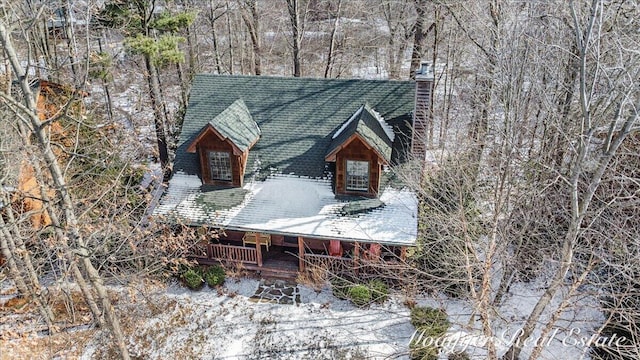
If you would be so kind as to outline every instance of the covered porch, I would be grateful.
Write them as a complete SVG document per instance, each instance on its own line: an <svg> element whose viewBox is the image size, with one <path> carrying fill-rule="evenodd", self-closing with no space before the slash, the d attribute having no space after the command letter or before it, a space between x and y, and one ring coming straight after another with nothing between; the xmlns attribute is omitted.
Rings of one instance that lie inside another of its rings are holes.
<svg viewBox="0 0 640 360"><path fill-rule="evenodd" d="M392 246L387 246L375 243L366 243L314 238L306 238L302 236L290 236L278 234L232 231L225 231L224 236L220 236L215 243L207 243L200 256L193 256L200 264L207 265L220 263L230 266L240 265L244 269L259 272L262 276L285 277L294 278L300 273L309 270L320 269L334 273L347 273L374 272L378 273L384 268L392 269L402 264L406 256L406 247Z"/></svg>

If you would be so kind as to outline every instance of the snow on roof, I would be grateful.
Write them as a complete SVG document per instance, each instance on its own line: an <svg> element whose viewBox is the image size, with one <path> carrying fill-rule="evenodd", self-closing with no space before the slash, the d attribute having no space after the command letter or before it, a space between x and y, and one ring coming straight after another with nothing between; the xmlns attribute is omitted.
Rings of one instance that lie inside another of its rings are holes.
<svg viewBox="0 0 640 360"><path fill-rule="evenodd" d="M391 125L388 124L380 114L375 109L371 108L371 112L379 123L385 132L385 133L391 142L393 142L395 138L395 134Z"/></svg>
<svg viewBox="0 0 640 360"><path fill-rule="evenodd" d="M340 127L332 137L332 139L334 139L338 137L349 125L355 119L360 115L364 108L364 104L358 108L358 110Z"/></svg>
<svg viewBox="0 0 640 360"><path fill-rule="evenodd" d="M225 209L215 208L203 200L205 193L208 199L215 198L216 192L200 192L201 183L198 177L176 174L171 180L165 197L154 213L158 215L177 217L190 224L207 224L231 229L260 231L278 233L287 235L339 239L349 241L379 242L392 245L413 245L417 236L417 197L410 191L386 187L379 197L384 206L360 214L346 215L340 210L350 202L336 199L331 187L331 180L323 179L319 180L283 175L270 176L266 181L254 181L243 187L247 191L243 199Z"/></svg>

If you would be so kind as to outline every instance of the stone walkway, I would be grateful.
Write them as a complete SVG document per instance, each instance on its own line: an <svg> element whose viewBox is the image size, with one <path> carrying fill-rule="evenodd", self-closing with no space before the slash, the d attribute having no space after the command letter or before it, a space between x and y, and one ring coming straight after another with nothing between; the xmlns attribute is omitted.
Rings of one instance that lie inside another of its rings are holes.
<svg viewBox="0 0 640 360"><path fill-rule="evenodd" d="M292 284L282 280L266 280L262 279L256 292L249 300L258 303L296 304L300 304L300 293L297 284Z"/></svg>

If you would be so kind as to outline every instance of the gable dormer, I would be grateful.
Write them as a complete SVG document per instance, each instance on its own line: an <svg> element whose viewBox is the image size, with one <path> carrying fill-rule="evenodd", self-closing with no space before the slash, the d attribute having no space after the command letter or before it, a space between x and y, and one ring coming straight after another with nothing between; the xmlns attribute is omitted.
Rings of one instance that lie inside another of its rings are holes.
<svg viewBox="0 0 640 360"><path fill-rule="evenodd" d="M187 152L198 154L201 178L204 184L238 186L242 186L249 150L258 140L260 136L260 130L242 99L238 99L204 126L187 148Z"/></svg>
<svg viewBox="0 0 640 360"><path fill-rule="evenodd" d="M376 197L379 191L382 166L390 164L394 134L391 128L380 115L367 104L364 104L334 133L325 161L336 163L336 171L335 182L336 195L352 195L370 197Z"/></svg>

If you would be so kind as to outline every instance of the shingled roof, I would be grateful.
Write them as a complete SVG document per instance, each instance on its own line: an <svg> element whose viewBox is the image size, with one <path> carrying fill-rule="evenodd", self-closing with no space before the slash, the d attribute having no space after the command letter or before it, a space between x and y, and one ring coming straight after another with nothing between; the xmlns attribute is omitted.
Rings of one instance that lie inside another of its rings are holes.
<svg viewBox="0 0 640 360"><path fill-rule="evenodd" d="M273 169L277 172L316 178L325 176L325 157L332 144L332 137L362 104L367 104L391 124L399 124L409 121L414 101L414 83L407 81L394 81L266 77L261 76L197 75L194 80L174 163L174 172L190 175L198 175L198 156L185 150L203 128L230 108L237 109L243 103L247 113L241 117L246 120L250 116L262 132L260 138L249 153L247 173L258 163L261 169ZM375 139L375 146L387 156L389 144L378 126L366 120L370 133Z"/></svg>
<svg viewBox="0 0 640 360"><path fill-rule="evenodd" d="M243 152L247 150L253 144L257 141L260 135L260 129L253 119L247 107L242 99L238 99L222 112L213 118L209 123L214 128L225 138L230 140Z"/></svg>
<svg viewBox="0 0 640 360"><path fill-rule="evenodd" d="M363 104L332 137L332 142L327 152L328 156L335 151L350 138L356 133L371 146L384 159L389 163L391 159L393 140L395 137L392 130L387 131L384 127L389 127L379 115L367 104Z"/></svg>

